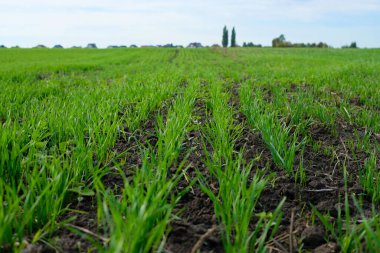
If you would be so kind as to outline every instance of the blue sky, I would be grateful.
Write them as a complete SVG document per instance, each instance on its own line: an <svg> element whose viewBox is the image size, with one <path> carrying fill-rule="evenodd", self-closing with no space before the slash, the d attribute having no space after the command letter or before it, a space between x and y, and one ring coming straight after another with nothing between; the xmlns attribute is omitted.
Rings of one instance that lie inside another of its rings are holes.
<svg viewBox="0 0 380 253"><path fill-rule="evenodd" d="M240 45L245 41L251 41L265 45L270 45L272 39L284 33L288 41L296 42L325 42L332 46L337 47L356 41L360 47L380 47L380 0L239 0L194 0L190 1L172 0L143 0L137 1L123 0L0 0L0 45L30 47L39 44L50 46L60 44L66 47L77 45L84 46L88 43L95 43L102 48L111 45L127 45L134 44L143 45L172 43L186 45L191 42L200 42L206 45L221 43L222 28L225 24L231 30L234 25L237 32L237 40Z"/></svg>

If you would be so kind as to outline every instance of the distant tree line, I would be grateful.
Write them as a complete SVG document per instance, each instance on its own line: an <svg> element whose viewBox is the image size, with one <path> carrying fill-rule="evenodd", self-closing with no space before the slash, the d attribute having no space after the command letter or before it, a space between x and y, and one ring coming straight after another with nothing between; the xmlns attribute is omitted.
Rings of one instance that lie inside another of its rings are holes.
<svg viewBox="0 0 380 253"><path fill-rule="evenodd" d="M229 34L228 30L226 26L225 25L223 29L222 40L222 46L226 48L229 44ZM238 46L236 42L236 32L234 26L231 33L231 47L236 47Z"/></svg>
<svg viewBox="0 0 380 253"><path fill-rule="evenodd" d="M326 43L322 42L316 43L293 43L289 41L287 41L285 37L282 33L279 37L273 39L272 42L272 47L287 47L308 48L329 48L330 46ZM225 48L229 46L229 32L226 26L224 26L222 36L222 46ZM239 46L236 41L236 31L234 27L233 28L231 34L230 47L239 47ZM260 44L255 44L252 42L243 42L242 48L243 47L262 47L262 45ZM353 45L349 45L351 46L347 46L347 48L354 48Z"/></svg>
<svg viewBox="0 0 380 253"><path fill-rule="evenodd" d="M224 47L228 47L228 30L226 26L225 25L223 29L222 42L222 46Z"/></svg>
<svg viewBox="0 0 380 253"><path fill-rule="evenodd" d="M355 49L358 48L357 43L356 42L352 42L350 45L346 45L342 46L343 49L347 48L351 48Z"/></svg>
<svg viewBox="0 0 380 253"><path fill-rule="evenodd" d="M231 47L235 47L237 46L236 41L236 32L234 27L233 27L231 35Z"/></svg>
<svg viewBox="0 0 380 253"><path fill-rule="evenodd" d="M262 47L262 45L260 44L255 44L252 42L247 42L249 43L244 42L243 43L242 47Z"/></svg>
<svg viewBox="0 0 380 253"><path fill-rule="evenodd" d="M323 42L315 43L291 43L290 41L286 41L285 37L282 33L279 37L273 39L272 42L272 47L292 47L307 48L305 47L312 48L328 48L329 46L328 44Z"/></svg>
<svg viewBox="0 0 380 253"><path fill-rule="evenodd" d="M322 42L316 43L293 43L286 40L285 36L282 33L280 36L272 40L272 47L284 47L307 48L329 48L330 46L326 43ZM237 44L236 37L236 31L234 26L231 32L231 36L229 39L229 32L226 25L223 29L222 40L222 47L227 48L228 46L233 47L241 47ZM161 45L141 45L140 47L146 48L147 47L152 47L175 48L183 48L184 46L180 45L176 45L172 43ZM186 48L197 48L208 47L210 46L204 46L199 42L191 42ZM243 42L242 47L262 47L262 44L255 44L252 42ZM342 46L342 48L358 48L356 41L351 43L352 44ZM112 49L117 48L127 48L127 46L123 45L118 46L116 45L111 45L106 48ZM97 47L95 43L89 43L85 48L91 48L96 49ZM41 44L34 47L35 48L48 48L44 45ZM64 47L58 44L52 48L58 49ZM220 44L213 44L211 47L220 47ZM139 47L133 44L128 47L132 48ZM0 44L0 48L6 48L6 46ZM83 47L74 46L70 48L81 48ZM18 46L15 46L11 48L18 48Z"/></svg>

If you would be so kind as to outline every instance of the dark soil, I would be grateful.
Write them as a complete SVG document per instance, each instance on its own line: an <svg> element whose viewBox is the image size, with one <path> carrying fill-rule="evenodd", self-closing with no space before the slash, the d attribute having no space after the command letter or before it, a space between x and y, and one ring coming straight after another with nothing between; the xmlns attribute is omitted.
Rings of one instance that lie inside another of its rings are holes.
<svg viewBox="0 0 380 253"><path fill-rule="evenodd" d="M358 181L359 169L369 155L359 149L351 150L347 148L350 140L355 138L355 133L364 136L364 129L358 128L338 120L334 131L321 123L315 122L309 127L307 135L311 141L306 145L303 157L307 180L305 185L296 184L293 179L274 163L270 152L258 132L250 127L245 115L241 113L238 94L239 84L232 84L231 89L232 98L229 103L234 110L235 122L242 126L242 134L235 144L235 151L244 150L244 159L248 162L254 160L254 169L251 173L275 174L263 192L256 206L256 212L273 212L284 197L286 201L282 209L283 216L277 235L267 246L273 252L284 252L280 249L290 249L290 238L293 239L293 249L297 250L302 244L304 249L317 252L338 252L338 246L332 241L326 241L330 236L316 219L315 225L311 223L312 207L323 213L329 212L335 220L346 192L344 181L343 167L346 166L348 177L347 191L349 195L353 194L362 200L364 211L367 215L371 209L370 200L365 195ZM194 108L192 130L188 132L178 162L186 158L186 176L182 178L174 191L180 192L191 185L190 190L181 198L174 211L177 218L170 223L170 231L166 239L165 250L169 253L185 253L190 252L199 243L198 252L224 252L220 233L215 216L213 203L202 191L196 182L199 171L212 190L217 191L217 184L210 175L205 165L204 148L210 149L202 135L201 127L209 121L206 106L202 98L198 98ZM154 115L136 131L125 130L125 135L120 137L113 148L116 155L125 152L128 156L122 168L127 177L133 177L133 171L142 164L141 157L141 144L155 146L157 140L155 127L156 119ZM65 219L75 215L76 219L70 224L90 231L95 234L105 234L96 223L96 203L94 198L87 197L73 203L70 208L86 212L82 215L70 211L61 219ZM56 234L59 239L56 244L62 252L85 252L95 250L88 240L66 228L62 228ZM103 178L105 186L119 192L123 186L123 181L118 172L112 171ZM290 91L310 89L308 84L303 85L290 85ZM270 90L265 90L266 101L270 101L272 96ZM374 145L379 142L380 138L374 135L370 142ZM322 149L315 151L312 144L322 144ZM354 216L357 211L351 203L350 211ZM256 218L250 222L253 229L255 225ZM100 245L102 240L92 237ZM166 115L165 107L160 110ZM178 169L173 164L173 170ZM33 252L28 250L23 253Z"/></svg>
<svg viewBox="0 0 380 253"><path fill-rule="evenodd" d="M146 122L142 124L142 127L134 131L127 128L124 129L124 135L119 138L114 146L113 150L116 154L120 154L124 153L125 155L120 158L118 162L122 159L125 159L122 166L122 169L126 177L132 177L135 169L141 167L142 163L141 156L142 148L148 146L154 147L157 142L157 136L155 127L157 111L151 114L155 115ZM104 186L118 192L122 189L124 185L122 177L116 169L107 174L103 178L103 182Z"/></svg>
<svg viewBox="0 0 380 253"><path fill-rule="evenodd" d="M97 222L97 204L95 198L91 197L85 197L80 201L76 201L76 203L70 207L73 209L78 210L84 213L67 212L62 218L62 220L72 218L76 218L70 223L72 226L62 228L56 232L57 236L55 240L55 246L63 252L92 252L96 250L93 244L88 240L84 239L84 235L90 238L93 237L79 229L85 229L95 234L103 234L100 227L98 227ZM95 241L99 238L91 238ZM99 240L98 243L102 243Z"/></svg>
<svg viewBox="0 0 380 253"><path fill-rule="evenodd" d="M102 235L106 234L101 226L97 222L97 207L96 198L92 196L84 197L74 196L74 200L69 209L78 210L81 212L71 211L64 214L59 220L62 221L72 218L68 226L64 226L55 232L52 241L48 241L54 248L44 245L29 245L22 253L47 252L97 252L96 245L102 248ZM120 135L115 144L112 151L116 154L124 154L115 162L119 163L122 159L126 159L121 169L122 169L126 177L132 177L134 170L142 164L141 155L142 147L150 146L155 147L157 140L157 136L155 127L156 121L156 116L160 113L165 119L168 107L165 101L162 107L152 112L148 120L142 124L140 128L133 132L127 128L124 129L124 134ZM113 190L116 194L120 193L124 184L123 179L117 169L111 170L104 175L102 180L105 187ZM106 167L113 167L112 164Z"/></svg>
<svg viewBox="0 0 380 253"><path fill-rule="evenodd" d="M180 252L186 253L191 251L200 238L206 234L208 230L217 225L214 213L214 207L212 202L207 195L203 193L196 183L191 188L181 199L173 212L178 212L179 218L171 223L171 231L168 237L166 245L166 250L173 253ZM203 146L208 144L203 142L200 127L206 123L207 119L205 105L201 99L197 99L193 115L193 121L194 129L187 134L187 140L183 144L183 151L180 155L179 161L183 159L190 150L186 165L187 169L187 178L182 178L177 187L177 190L180 191L189 186L190 183L197 178L197 170L201 173L210 185L214 184L204 163L204 159ZM219 232L216 230L208 236L207 236L199 248L200 252L224 252Z"/></svg>
<svg viewBox="0 0 380 253"><path fill-rule="evenodd" d="M359 183L358 174L360 168L369 154L359 150L347 150L347 144L350 139L355 139L355 132L364 137L364 129L356 128L343 122L337 122L337 135L322 124L314 124L310 126L308 134L313 142L321 142L323 147L329 146L335 156L327 155L322 152L315 152L310 144L306 145L304 156L304 165L307 176L307 183L303 186L295 184L294 180L273 162L270 152L258 133L249 126L245 117L239 110L239 99L235 95L230 104L235 107L236 115L236 121L243 126L242 138L236 142L236 151L245 146L244 158L248 161L255 160L254 167L261 171L266 167L265 174L276 173L276 177L266 188L261 195L256 210L270 212L274 211L282 199L286 196L286 201L282 209L283 213L283 218L276 237L276 245L272 241L268 246L275 252L282 252L278 244L282 245L285 249L289 250L289 233L292 223L292 236L294 240L293 249L297 242L303 243L303 248L311 250L321 246L329 249L337 246L325 245L325 238L329 238L329 234L321 229L321 224L317 221L318 227L316 228L311 224L312 206L315 206L317 210L323 213L329 212L334 219L338 216L338 208L342 208L345 192L343 165L347 165L348 183L347 189L349 196L353 194L362 200L364 210L368 215L371 208L370 199L366 198ZM290 90L307 89L308 85L303 86L292 86ZM350 215L354 215L358 212L350 202ZM373 144L377 142L375 136L370 140ZM237 89L239 85L235 85L233 89ZM253 219L252 226L254 227L255 219ZM315 233L310 232L312 227ZM239 92L231 92L236 95ZM292 220L292 213L295 215Z"/></svg>
<svg viewBox="0 0 380 253"><path fill-rule="evenodd" d="M93 238L86 232L89 231L97 235L103 233L97 224L97 207L95 199L92 197L78 197L70 206L71 209L80 211L82 213L71 211L66 213L60 218L60 222L70 219L74 219L69 224L60 228L53 234L52 239L48 241L49 245L44 243L28 244L22 252L23 253L43 253L66 252L96 252L95 244L100 244L99 238ZM85 239L87 238L85 237L93 239L91 240ZM92 240L95 243L91 243Z"/></svg>
<svg viewBox="0 0 380 253"><path fill-rule="evenodd" d="M307 83L295 84L297 83L293 83L289 85L291 86L286 90L292 92L303 91L307 91L311 89L312 89L312 85L311 85Z"/></svg>

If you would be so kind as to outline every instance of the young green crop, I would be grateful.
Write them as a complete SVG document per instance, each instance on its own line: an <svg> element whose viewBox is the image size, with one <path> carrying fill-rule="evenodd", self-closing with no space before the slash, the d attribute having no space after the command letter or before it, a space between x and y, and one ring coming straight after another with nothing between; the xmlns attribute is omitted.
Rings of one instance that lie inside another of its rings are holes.
<svg viewBox="0 0 380 253"><path fill-rule="evenodd" d="M114 144L124 122L129 117L135 121L131 127L137 127L138 122L147 117L147 111L152 110L160 104L162 100L174 93L177 83L175 79L164 79L162 74L156 73L164 70L158 69L149 76L135 76L133 82L123 78L125 67L111 68L100 75L95 73L108 62L100 61L104 65L70 66L59 65L34 70L29 66L17 71L2 74L0 98L4 106L0 108L1 129L0 134L0 151L1 199L10 206L1 206L0 210L3 226L0 227L0 245L6 244L11 251L24 247L23 240L35 234L32 239L28 239L29 243L34 243L43 238L47 238L59 227L58 218L65 211L75 195L92 189L92 184L102 174L103 166L112 160L114 154L110 150ZM122 118L118 113L129 104L136 105L135 111L141 112L137 121L134 113L127 112ZM126 69L150 69L138 62L134 65L127 65ZM92 65L97 62L84 56ZM105 81L106 76L113 76L112 80ZM113 57L112 63L118 62L119 58ZM129 60L137 55L132 53ZM128 61L128 57L124 56L124 60Z"/></svg>
<svg viewBox="0 0 380 253"><path fill-rule="evenodd" d="M75 50L1 49L0 55L0 204L0 251L21 251L25 245L45 243L57 247L56 229L69 226L72 220L61 221L81 195L94 195L98 200L98 229L94 233L104 232L105 239L99 247L99 251L116 249L127 250L127 239L124 232L132 229L121 214L129 213L131 219L151 225L138 230L142 237L149 238L147 247L134 237L132 246L144 250L161 249L165 243L165 235L170 229L167 223L178 196L168 194L180 176L183 162L178 160L178 149L182 150L182 132L188 131L186 107L178 106L184 98L193 103L181 87L195 83L212 96L206 103L211 112L208 124L202 129L212 150L207 149L208 166L216 181L221 182L221 187L208 194L213 198L220 226L225 227L223 236L226 247L233 247L248 240L254 244L249 248L260 248L270 235L271 219L278 220L277 210L273 215L259 215L261 220L255 228L246 231L247 217L262 210L245 200L249 198L257 199L264 183L271 179L263 175L255 175L252 170L252 161L245 161L242 157L244 150L234 150L234 141L241 137L241 129L233 119L234 113L229 102L232 93L240 89L240 105L254 131L259 131L274 162L302 185L297 185L301 191L307 181L305 171L313 173L314 167L309 167L310 150L327 157L339 157L334 147L323 142L330 135L338 140L341 136L348 151L349 166L361 171L358 178L351 172L351 180L362 184L368 198L378 199L378 155L373 156L380 132L379 115L380 55L378 50L292 49L275 49L271 48L249 49L236 48L226 51L213 48L196 50L180 49L151 49ZM102 176L112 171L120 159L128 162L130 147L114 147L116 140L137 132L157 108L171 100L177 111L170 110L170 117L157 117L157 136L160 141L155 147L140 146L144 151L140 158L143 163L142 170L118 186L122 195L112 192L114 185L107 189L102 183ZM353 240L369 241L379 237L378 216L373 214L369 218L368 207L358 221L363 222L352 233ZM329 131L321 136L311 132L313 124L321 125ZM134 210L143 206L144 200L153 201L155 209L147 207L144 212L138 213ZM164 173L170 166L180 170L174 175ZM342 229L341 240L348 240ZM239 231L239 239L235 242L235 231ZM345 213L341 212L341 220L344 225ZM128 200L138 198L135 205ZM158 203L159 197L168 200ZM364 155L368 161L363 165ZM335 176L340 175L337 167ZM234 226L238 222L244 226Z"/></svg>
<svg viewBox="0 0 380 253"><path fill-rule="evenodd" d="M251 176L252 162L245 163L242 154L242 149L237 156L234 151L234 146L237 138L241 137L241 130L240 126L235 124L232 108L227 107L229 96L222 91L222 84L216 82L210 84L210 98L208 102L210 107L212 120L205 126L204 131L207 140L212 148L211 152L204 148L207 158L206 165L209 170L211 175L217 180L219 188L216 193L208 187L204 179L201 182L201 189L209 196L213 203L216 216L218 220L221 224L222 238L224 246L226 252L265 252L265 242L274 235L280 220L279 211L283 202L278 208L270 220L266 223L261 220L257 223L254 231L250 231L250 222L256 210L256 203L259 199L260 195L267 183L267 179L257 174ZM267 234L270 227L272 228L272 235Z"/></svg>
<svg viewBox="0 0 380 253"><path fill-rule="evenodd" d="M362 169L361 168L359 176L360 178L360 182L365 191L371 196L374 203L380 203L380 174L378 161L379 161L377 152L373 151L370 157L365 162Z"/></svg>
<svg viewBox="0 0 380 253"><path fill-rule="evenodd" d="M116 196L110 192L106 192L103 197L103 209L101 215L104 220L105 229L110 235L109 242L106 248L108 252L150 252L157 249L163 242L171 216L172 211L179 197L174 194L174 188L183 175L185 169L182 161L173 176L169 172L169 170L179 155L180 149L191 118L194 101L197 96L198 82L193 82L188 85L190 86L183 89L181 94L169 109L164 123L162 114L157 116L157 142L156 146L147 148L142 155L143 159L141 168L137 168L133 176L133 179L125 178L124 172L120 172L124 179L124 188L121 196Z"/></svg>
<svg viewBox="0 0 380 253"><path fill-rule="evenodd" d="M306 176L303 169L302 158L300 164L297 169L295 169L296 155L298 152L303 153L303 149L306 139L298 140L298 130L301 125L296 126L294 131L293 126L286 126L282 121L278 120L279 116L276 111L270 111L269 107L264 104L263 95L259 89L254 95L252 92L252 87L247 83L242 86L240 93L243 113L247 116L248 120L251 125L259 130L263 139L271 153L273 159L276 164L285 169L288 174L294 178L295 182L302 184L306 183Z"/></svg>
<svg viewBox="0 0 380 253"><path fill-rule="evenodd" d="M313 211L322 223L327 231L331 234L332 238L337 241L340 247L340 251L345 253L358 252L377 252L380 246L380 215L377 213L375 205L372 210L373 216L369 218L365 215L360 204L354 196L351 197L360 215L359 217L353 217L351 216L349 200L347 190L347 186L348 182L346 168L344 168L344 172L345 188L346 190L344 198L343 209L339 207L336 221L331 222L331 217L329 213L323 214L319 212L314 207Z"/></svg>

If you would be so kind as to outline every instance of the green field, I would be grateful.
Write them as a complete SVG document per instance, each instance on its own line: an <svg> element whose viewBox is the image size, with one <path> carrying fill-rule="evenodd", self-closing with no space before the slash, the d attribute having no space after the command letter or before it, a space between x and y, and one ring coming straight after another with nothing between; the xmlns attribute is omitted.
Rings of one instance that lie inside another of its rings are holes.
<svg viewBox="0 0 380 253"><path fill-rule="evenodd" d="M326 252L379 252L380 246L380 96L380 49L317 49L231 48L179 49L133 48L104 50L70 49L0 49L0 252L173 252L311 252L316 249Z"/></svg>

